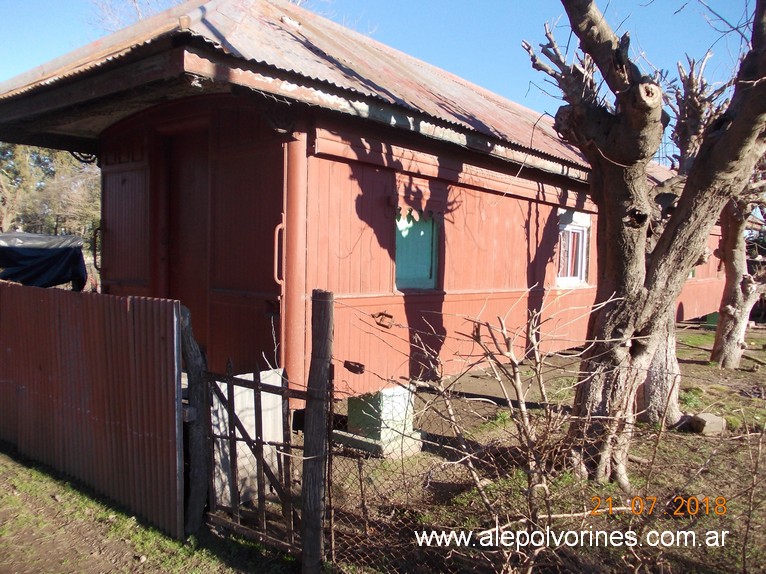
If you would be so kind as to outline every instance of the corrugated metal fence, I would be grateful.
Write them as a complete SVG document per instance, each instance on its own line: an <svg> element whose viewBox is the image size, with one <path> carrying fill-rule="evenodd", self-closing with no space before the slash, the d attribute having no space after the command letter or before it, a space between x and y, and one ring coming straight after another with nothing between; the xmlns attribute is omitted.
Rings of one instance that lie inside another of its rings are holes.
<svg viewBox="0 0 766 574"><path fill-rule="evenodd" d="M132 297L119 297L26 287L0 283L0 438L15 445L22 454L53 467L89 485L172 536L183 537L183 450L181 413L179 303L172 301Z"/></svg>

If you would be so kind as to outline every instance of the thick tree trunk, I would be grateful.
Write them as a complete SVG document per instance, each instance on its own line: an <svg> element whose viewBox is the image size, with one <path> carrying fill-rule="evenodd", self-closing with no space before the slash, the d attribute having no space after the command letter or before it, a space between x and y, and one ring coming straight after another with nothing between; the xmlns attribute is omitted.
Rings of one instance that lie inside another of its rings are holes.
<svg viewBox="0 0 766 574"><path fill-rule="evenodd" d="M599 206L599 221L597 237L599 260L597 302L604 304L591 315L587 337L592 345L584 359L574 404L574 421L569 430L569 439L578 474L603 482L611 480L618 482L625 491L630 489L627 470L628 453L636 419L636 400L639 389L643 386L642 404L649 403L658 421L668 414L674 423L681 414L677 412L676 395L678 366L675 358L674 317L675 301L687 275L680 266L673 271L673 276L665 276L663 288L657 288L647 274L646 246L650 195L642 165L629 168L605 160L597 166L602 179L591 181L591 188ZM689 243L684 265L690 269L707 237Z"/></svg>
<svg viewBox="0 0 766 574"><path fill-rule="evenodd" d="M582 476L601 482L613 480L628 490L627 458L635 420L634 407L637 390L644 379L657 344L652 333L637 340L640 311L644 306L645 248L648 219L641 216L649 212L648 197L642 165L628 169L611 161L592 160L597 165L600 178L591 180L592 195L600 208L596 240L599 252L597 302L604 304L591 314L588 329L588 340L592 342L581 366L581 379L578 383L569 435L576 470Z"/></svg>
<svg viewBox="0 0 766 574"><path fill-rule="evenodd" d="M658 149L667 117L662 110L663 95L659 86L641 73L629 56L629 34L618 39L593 0L561 0L574 33L590 59L577 66L566 62L551 36L542 51L554 65L546 66L527 45L534 67L553 77L568 103L556 113L555 129L565 140L579 148L591 165L590 192L598 211L598 255L597 308L591 316L587 335L592 344L584 359L568 436L577 470L599 481L616 480L626 491L629 487L626 467L635 414L635 396L648 371L672 373L667 367L673 346L666 344L669 328L669 316L686 279L706 245L708 233L725 203L744 188L755 164L766 151L766 9L766 0L756 0L751 49L742 62L731 101L722 116L708 127L674 209L652 246L648 245L650 218L656 211L653 194L649 193L646 166ZM602 105L589 63L595 65L615 99L614 109ZM657 355L664 368L652 369L652 360L663 344L666 352ZM663 388L669 397L672 385Z"/></svg>
<svg viewBox="0 0 766 574"><path fill-rule="evenodd" d="M637 391L644 381L646 372L652 359L651 348L645 344L657 347L659 336L652 335L650 340L643 339L639 353L633 354L635 344L629 340L621 342L605 340L592 346L583 363L583 377L577 388L573 413L573 422L570 428L569 435L576 472L583 478L590 478L600 482L615 481L627 492L630 488L627 470L628 454L635 421L634 405ZM619 314L611 312L612 318L619 319Z"/></svg>
<svg viewBox="0 0 766 574"><path fill-rule="evenodd" d="M661 423L667 426L672 426L679 422L682 415L678 402L681 374L676 352L675 323L675 312L671 308L667 314L666 323L658 328L657 336L659 343L651 361L645 381L640 387L637 394L636 407L637 419L642 422Z"/></svg>
<svg viewBox="0 0 766 574"><path fill-rule="evenodd" d="M746 256L745 231L749 212L747 206L739 205L733 200L726 205L721 214L720 219L722 233L719 248L719 255L724 263L726 279L719 312L719 318L714 346L711 355L711 361L718 363L721 368L734 369L739 367L743 351L746 347L745 335L751 311L764 289L764 285L748 274Z"/></svg>

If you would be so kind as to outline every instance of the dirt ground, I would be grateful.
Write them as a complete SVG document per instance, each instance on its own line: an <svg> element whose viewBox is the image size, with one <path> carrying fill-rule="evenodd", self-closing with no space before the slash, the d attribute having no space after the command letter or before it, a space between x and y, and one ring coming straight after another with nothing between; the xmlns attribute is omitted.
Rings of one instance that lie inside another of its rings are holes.
<svg viewBox="0 0 766 574"><path fill-rule="evenodd" d="M115 539L109 536L109 522L93 520L88 514L78 515L72 512L69 504L71 496L56 483L39 482L39 472L26 467L3 451L0 455L0 574L36 574L47 572L98 574L108 572L128 572L141 564L141 558L126 539Z"/></svg>
<svg viewBox="0 0 766 574"><path fill-rule="evenodd" d="M234 574L242 572L295 572L295 562L270 552L248 541L225 536L221 533L206 530L185 543L172 540L138 522L135 518L84 490L67 482L65 478L20 457L6 444L0 443L0 574L104 574L108 573L181 574Z"/></svg>

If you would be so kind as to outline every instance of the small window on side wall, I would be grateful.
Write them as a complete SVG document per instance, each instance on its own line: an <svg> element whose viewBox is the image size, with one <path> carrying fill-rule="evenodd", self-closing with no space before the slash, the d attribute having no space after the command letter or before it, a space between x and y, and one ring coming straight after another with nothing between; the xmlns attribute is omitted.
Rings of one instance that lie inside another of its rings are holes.
<svg viewBox="0 0 766 574"><path fill-rule="evenodd" d="M573 287L587 285L589 243L590 218L588 214L571 210L559 210L559 229L558 262L556 285L560 287Z"/></svg>
<svg viewBox="0 0 766 574"><path fill-rule="evenodd" d="M438 222L432 217L422 216L416 219L411 212L402 212L397 215L396 222L395 268L395 283L397 289L435 289L437 285L438 253Z"/></svg>

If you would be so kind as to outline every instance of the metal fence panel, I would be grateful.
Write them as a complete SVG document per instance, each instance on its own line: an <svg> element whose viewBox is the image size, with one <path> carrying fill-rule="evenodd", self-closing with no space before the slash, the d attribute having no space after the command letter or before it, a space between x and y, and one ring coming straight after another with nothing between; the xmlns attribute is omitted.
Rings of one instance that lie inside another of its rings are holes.
<svg viewBox="0 0 766 574"><path fill-rule="evenodd" d="M118 297L0 284L0 391L5 400L0 401L0 438L17 446L22 454L51 466L87 484L178 539L183 536L183 448L181 410L179 303L174 301L133 297Z"/></svg>

